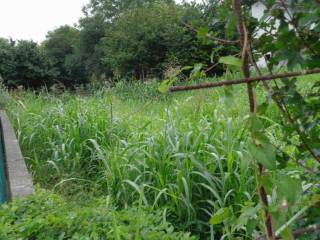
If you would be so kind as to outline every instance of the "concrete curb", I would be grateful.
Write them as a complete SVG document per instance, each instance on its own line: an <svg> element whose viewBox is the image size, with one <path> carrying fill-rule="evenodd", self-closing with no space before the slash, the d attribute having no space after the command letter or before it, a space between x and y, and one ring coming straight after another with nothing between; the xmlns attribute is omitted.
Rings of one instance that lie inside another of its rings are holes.
<svg viewBox="0 0 320 240"><path fill-rule="evenodd" d="M0 111L0 121L2 132L3 141L4 147L5 160L5 164L7 179L8 184L9 200L14 200L17 198L26 196L32 194L34 190L32 179L27 169L26 164L22 155L17 138L11 126L7 115L5 111Z"/></svg>

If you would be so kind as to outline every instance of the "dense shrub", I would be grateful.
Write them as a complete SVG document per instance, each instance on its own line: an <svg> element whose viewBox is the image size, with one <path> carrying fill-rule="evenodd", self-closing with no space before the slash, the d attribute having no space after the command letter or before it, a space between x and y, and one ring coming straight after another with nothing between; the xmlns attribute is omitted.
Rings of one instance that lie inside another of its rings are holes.
<svg viewBox="0 0 320 240"><path fill-rule="evenodd" d="M47 55L50 60L52 67L56 74L54 78L65 85L65 86L70 87L77 85L86 83L87 78L86 75L83 62L81 60L79 50L79 41L80 33L78 29L68 26L61 26L53 31L49 32L46 39L42 45Z"/></svg>
<svg viewBox="0 0 320 240"><path fill-rule="evenodd" d="M196 239L185 233L175 232L173 228L163 217L160 213L151 213L138 207L117 211L110 204L110 199L97 199L84 206L80 207L71 202L67 202L57 195L44 191L38 191L37 193L29 197L17 200L12 203L0 207L0 239L12 240L21 239L44 239L48 240L63 239L102 239L151 239L157 240L160 239L174 240L179 239Z"/></svg>
<svg viewBox="0 0 320 240"><path fill-rule="evenodd" d="M26 41L22 40L17 42L11 41L4 39L0 39L0 77L5 85L12 87L22 86L32 88L38 88L42 86L47 86L51 84L54 77L54 73L50 64L50 62L45 52L38 45L38 44L32 41Z"/></svg>
<svg viewBox="0 0 320 240"><path fill-rule="evenodd" d="M201 45L197 39L196 34L186 28L184 24L190 21L205 23L201 19L201 13L199 9L188 7L183 7L172 4L157 3L147 5L124 12L113 24L103 40L103 46L105 50L104 62L109 65L114 73L120 77L130 77L136 79L145 79L151 76L161 77L165 69L169 66L174 65L176 66L193 65L198 62L209 63L211 47Z"/></svg>

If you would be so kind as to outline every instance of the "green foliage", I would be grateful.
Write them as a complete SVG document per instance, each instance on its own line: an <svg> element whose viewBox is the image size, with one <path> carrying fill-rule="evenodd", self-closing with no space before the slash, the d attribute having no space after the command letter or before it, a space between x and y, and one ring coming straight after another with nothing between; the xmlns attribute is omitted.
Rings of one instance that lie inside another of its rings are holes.
<svg viewBox="0 0 320 240"><path fill-rule="evenodd" d="M222 47L217 42L204 38L208 35L224 38L222 32L225 22L223 21L211 24L211 20L205 12L206 7L202 4L188 3L178 4L171 0L150 0L146 1L136 0L93 0L83 9L85 16L79 20L78 27L62 26L49 32L46 39L40 46L34 45L20 49L14 42L2 39L0 43L0 73L6 85L12 87L22 86L33 88L47 87L49 89L53 84L73 89L79 86L89 84L103 86L108 81L112 82L124 78L130 80L137 79L145 81L154 78L165 79L165 72L172 67L191 66L202 66L200 70L191 75L191 80L202 78L206 75L220 74L222 70L221 65L210 69L210 65L214 65L223 54L232 55L239 47ZM29 51L33 56L26 57L25 51ZM204 67L209 67L208 73ZM23 58L21 63L19 58Z"/></svg>
<svg viewBox="0 0 320 240"><path fill-rule="evenodd" d="M7 81L5 82L8 86L10 83L10 79L13 74L15 70L15 56L14 47L15 43L13 41L9 41L5 39L1 38L0 39L0 78L2 82Z"/></svg>
<svg viewBox="0 0 320 240"><path fill-rule="evenodd" d="M254 238L264 232L264 211L272 213L275 231L284 238L292 239L293 229L304 228L317 223L320 215L317 209L319 202L320 85L317 77L309 77L300 85L296 79L277 80L268 85L267 102L258 95L259 109L252 117L245 116L243 96L244 88L225 92L226 97L219 98L220 91L208 92L174 98L169 96L157 97L157 82L135 84L131 82L118 82L112 90L102 90L86 98L63 94L58 98L46 95L33 96L28 93L22 96L24 100L11 100L11 114L24 152L37 182L67 196L82 197L88 193L110 196L118 207L125 208L139 201L139 206L155 209L163 208L174 225L183 230L191 230L201 238L213 237L221 239ZM207 76L203 59L209 59L210 51L199 51L199 46L211 49L211 64L217 61L237 70L242 66L240 59L230 56L239 51L238 47L219 47L217 42L207 37L236 40L239 36L236 30L236 17L230 13L231 1L210 1L210 7L184 4L180 6L171 3L148 1L128 1L96 0L86 8L86 17L82 21L81 32L75 29L59 35L58 43L66 41L66 45L56 47L63 50L60 63L70 72L80 59L90 74L106 74L115 79L123 77L145 79L150 76L165 77L165 81L160 86L160 91L167 92L172 83L177 81L182 71L190 71L190 80L196 81ZM299 67L308 68L319 66L319 3L315 1L290 1L286 3L271 0L266 2L265 16L260 20L252 18L249 7L257 1L246 1L243 7L246 29L252 38L251 59L266 57L269 72L278 71L279 63L286 64L289 70ZM2 40L0 56L10 59L15 55L14 43ZM267 195L268 208L259 202L256 188ZM11 72L10 65L3 64L0 69L5 73ZM235 72L227 71L226 78L235 78ZM191 33L185 23L200 30ZM36 48L28 44L28 52L35 52ZM102 59L105 69L101 70L98 59ZM317 239L316 235L310 233L307 239ZM173 75L162 73L174 68ZM217 9L214 14L208 13L208 9ZM198 17L201 12L206 14L206 18ZM52 54L50 58L58 59L58 55ZM32 71L26 71L29 78Z"/></svg>
<svg viewBox="0 0 320 240"><path fill-rule="evenodd" d="M36 96L30 93L21 93L10 98L8 109L13 123L17 131L22 150L36 182L78 202L88 199L88 196L110 196L119 209L133 205L137 202L153 211L163 208L169 221L179 230L189 231L203 239L211 235L233 239L239 236L249 238L258 232L263 232L262 208L256 192L256 181L263 184L271 197L270 208L278 228L295 215L305 203L309 204L317 192L316 176L309 174L303 174L304 168L296 164L295 149L286 143L283 137L285 132L279 127L281 117L273 103L269 103L262 116L248 118L244 109L248 99L242 95L246 88L239 86L233 88L233 95L239 98L226 108L223 88L219 90L173 95L158 96L158 82L146 83L129 83L124 81L116 84L114 88L95 92L92 96L77 96L66 93L58 96L43 94ZM256 177L253 162L257 154L263 156L258 160L267 167L267 174L261 179ZM280 166L281 152L289 156L285 168L274 170L274 165ZM230 209L231 215L227 218L217 217L220 209ZM301 85L304 93L309 82L318 80L316 76L307 78ZM306 158L306 165L316 172L318 165ZM316 210L307 218L311 224L318 217ZM218 224L211 225L210 220L214 215L215 223L216 219L225 219ZM292 226L296 228L305 226L304 222L297 221ZM259 89L258 100L262 102L265 98ZM251 135L257 136L253 143ZM313 201L312 209L318 205ZM255 148L252 153L252 143Z"/></svg>
<svg viewBox="0 0 320 240"><path fill-rule="evenodd" d="M230 218L232 214L230 208L221 208L211 217L210 222L210 224L214 225L223 223L225 221Z"/></svg>
<svg viewBox="0 0 320 240"><path fill-rule="evenodd" d="M218 62L223 64L232 66L240 68L242 66L241 59L231 56L224 56L226 57L222 57L218 60L220 61Z"/></svg>
<svg viewBox="0 0 320 240"><path fill-rule="evenodd" d="M161 93L168 93L170 88L174 83L178 81L178 75L182 73L182 71L179 67L178 69L173 69L167 73L167 79L163 81L160 85L158 89ZM200 70L199 68L198 72Z"/></svg>
<svg viewBox="0 0 320 240"><path fill-rule="evenodd" d="M147 209L143 209L134 207L118 211L113 208L108 198L104 198L96 199L80 207L72 202L67 202L59 196L46 191L37 191L37 193L29 197L17 200L12 203L0 207L0 238L9 240L20 239L96 239L155 239L165 239L170 240L181 239L185 240L190 239L196 239L185 233L175 232L172 226L163 219L162 215L158 212L149 213Z"/></svg>
<svg viewBox="0 0 320 240"><path fill-rule="evenodd" d="M81 62L79 50L79 40L80 34L78 29L67 26L63 26L58 28L53 31L48 33L47 37L44 43L43 42L43 47L47 55L51 62L53 68L55 72L55 79L62 83L66 86L73 86L77 84L85 83L87 78L84 69L83 63Z"/></svg>
<svg viewBox="0 0 320 240"><path fill-rule="evenodd" d="M251 130L252 138L250 142L249 141L248 149L251 155L252 159L256 159L256 160L267 168L271 170L275 170L276 168L276 150L275 148L270 141L263 131L263 125L261 121L256 117L258 116L251 116L250 122L251 126L250 125Z"/></svg>
<svg viewBox="0 0 320 240"><path fill-rule="evenodd" d="M303 215L304 211L310 207L310 199L319 192L314 189L310 191L303 190L304 181L312 185L319 182L319 147L320 137L318 108L320 101L319 83L315 81L301 87L295 79L280 79L272 82L265 86L267 101L259 105L257 115L250 116L248 123L251 138L248 142L247 148L252 163L257 163L256 178L258 188L266 188L262 191L258 190L265 205L270 205L265 209L273 215L273 228L278 229L276 233L286 239L293 239L293 229L298 229L316 223L320 215ZM265 6L264 16L260 19L252 18L250 6L258 1L242 2L243 22L237 24L244 24L249 37L246 48L250 47L250 65L257 67L254 61L262 57L266 60L269 73L279 71L279 67L286 66L288 70L300 68L311 68L320 66L319 57L319 33L317 29L320 22L319 1L271 1L259 2ZM225 35L230 39L234 39L238 35L236 27L236 20L230 13L232 9L232 1L223 1L218 8L218 19L214 19L215 23L227 20L225 28ZM270 119L266 115L266 110L271 107L269 103L271 99L275 101L283 117L279 123L279 130L273 133L268 132L269 123ZM220 58L220 62L230 66L241 67L241 62L234 58L226 57ZM301 167L299 173L294 171ZM266 189L267 193L263 193Z"/></svg>
<svg viewBox="0 0 320 240"><path fill-rule="evenodd" d="M257 50L263 54L270 54L269 67L275 66L282 61L286 61L288 69L293 69L299 66L310 68L320 66L319 56L320 52L320 46L319 37L320 33L319 28L320 17L319 10L319 2L315 1L292 1L284 4L273 1L268 1L266 6L267 8L264 16L258 23L257 28L262 29L265 31L256 41ZM269 34L273 31L276 34Z"/></svg>
<svg viewBox="0 0 320 240"><path fill-rule="evenodd" d="M113 24L110 30L107 33L103 45L106 50L104 60L105 64L110 66L115 75L119 77L129 77L143 80L151 76L161 77L166 69L167 65L192 65L197 62L207 62L209 59L209 48L203 49L192 32L186 31L185 27L182 23L188 20L184 20L192 10L194 17L189 21L201 21L200 13L198 9L194 8L185 8L173 4L155 3L143 7L135 8L123 13Z"/></svg>
<svg viewBox="0 0 320 240"><path fill-rule="evenodd" d="M320 100L319 81L314 81L304 85L302 89L295 79L281 79L281 81L276 81L269 93L278 104L283 116L280 126L282 132L283 146L278 152L285 152L282 154L277 153L278 169L273 171L273 179L269 179L272 184L267 184L270 195L276 188L277 194L277 200L273 204L273 212L277 225L282 224L290 219L290 211L296 212L308 206L308 199L312 198L318 191L312 191L306 192L302 190L302 181L316 182L319 181L319 161L320 137L319 112ZM254 41L256 52L261 56L268 54L267 61L269 71L273 72L279 64L285 64L290 71L297 68L308 68L319 67L320 44L319 40L320 34L319 28L320 20L319 2L315 1L290 1L286 2L268 1L266 5L265 16L259 21L254 23L256 29L263 30L261 36ZM305 222L311 224L318 221L316 216L312 215L305 215L300 220L296 220L295 225L285 229L290 237L291 230ZM293 177L289 170L296 164L302 165L309 172L314 170L310 177L305 177L302 173ZM268 164L274 161L275 149L272 155L265 155L265 159L268 159ZM287 208L281 216L275 212L283 208L283 204ZM304 201L300 199L302 194L304 194ZM284 175L283 168L287 171ZM291 160L295 158L295 163Z"/></svg>
<svg viewBox="0 0 320 240"><path fill-rule="evenodd" d="M90 0L90 2L86 7L85 5L84 11L86 15L98 15L102 16L105 20L110 21L112 21L116 19L124 12L129 10L129 11L135 8L142 8L143 6L158 2L165 3L169 3L171 4L175 2L172 0L117 0Z"/></svg>
<svg viewBox="0 0 320 240"><path fill-rule="evenodd" d="M93 75L100 77L104 75L109 76L111 75L111 71L110 67L105 65L102 60L104 56L104 51L105 51L101 42L106 33L106 29L108 29L109 24L106 24L105 19L101 15L97 14L92 16L87 16L79 20L80 35L79 44L79 53L81 57L81 60L84 64L87 76L90 77Z"/></svg>
<svg viewBox="0 0 320 240"><path fill-rule="evenodd" d="M93 195L109 195L118 207L130 206L141 199L143 205L155 210L166 208L168 219L179 230L191 231L203 238L216 232L217 236L224 231L228 232L229 227L218 226L211 229L209 222L211 216L221 208L231 208L236 218L240 215L241 207L233 203L237 202L254 201L254 179L244 148L246 137L242 134L243 116L239 115L236 104L231 110L232 118L223 108L218 106L219 98L213 97L211 93L191 95L183 95L177 99L168 96L160 98L156 84L128 84L123 82L117 84L113 90L112 113L110 111L110 90L100 92L88 97L70 95L66 93L57 97L44 94L37 96L27 93L17 96L20 101L10 100L10 116L17 131L22 150L36 182L47 188L51 188L67 197L80 201L87 198L89 192ZM206 98L216 98L211 102L206 102ZM242 100L237 104L244 105ZM114 114L111 122L110 114Z"/></svg>
<svg viewBox="0 0 320 240"><path fill-rule="evenodd" d="M2 82L1 80L0 83L0 110L4 110L6 107L8 103L9 99L9 94L7 90L7 89Z"/></svg>
<svg viewBox="0 0 320 240"><path fill-rule="evenodd" d="M49 60L44 52L39 47L35 42L29 41L22 41L14 42L1 39L0 44L0 75L2 79L4 84L8 86L13 87L21 86L33 88L38 88L42 86L50 85L53 77Z"/></svg>

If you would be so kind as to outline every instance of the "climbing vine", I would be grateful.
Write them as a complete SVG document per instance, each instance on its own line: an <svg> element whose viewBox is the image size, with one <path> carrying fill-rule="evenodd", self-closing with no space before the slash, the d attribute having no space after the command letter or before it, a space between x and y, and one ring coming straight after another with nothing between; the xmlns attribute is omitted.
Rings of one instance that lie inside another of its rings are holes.
<svg viewBox="0 0 320 240"><path fill-rule="evenodd" d="M226 86L224 85L247 84L250 111L249 124L250 138L248 142L248 150L252 159L252 163L256 166L257 192L260 197L260 203L256 206L245 207L239 219L243 218L242 225L250 233L253 225L260 228L261 235L256 239L294 239L298 236L319 231L320 205L319 177L320 169L320 80L308 83L303 93L299 87L297 77L316 73L320 73L320 1L310 0L305 1L299 0L288 1L284 0L253 1L227 0L218 3L220 7L215 23L227 17L226 39L220 39L219 44L240 44L241 51L238 58L231 56L224 57L220 62L233 67L238 66L243 75L244 79L201 84L192 86L180 86L170 87L176 80L165 81L162 85L162 90L168 89L172 92ZM266 133L266 128L263 117L271 101L275 102L283 117L279 124L282 132L281 139L283 146L276 146ZM228 208L217 211L212 217L210 224L221 224L230 216ZM267 99L258 106L255 95L255 89L259 82L263 83ZM264 14L259 18L253 18L251 8L253 4L260 4L264 9ZM300 167L304 174L297 174L291 171L293 164ZM215 33L205 32L201 28L201 34L211 38ZM260 222L253 217L258 210L261 214ZM267 69L263 69L259 67L258 61L263 61ZM253 68L258 77L251 77ZM242 228L238 226L235 231Z"/></svg>

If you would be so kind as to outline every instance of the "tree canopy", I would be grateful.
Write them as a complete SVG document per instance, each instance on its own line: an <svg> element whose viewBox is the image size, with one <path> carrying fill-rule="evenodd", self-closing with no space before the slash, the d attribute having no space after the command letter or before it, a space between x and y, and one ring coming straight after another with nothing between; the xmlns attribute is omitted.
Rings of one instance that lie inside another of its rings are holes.
<svg viewBox="0 0 320 240"><path fill-rule="evenodd" d="M150 78L163 78L167 69L180 67L200 65L205 68L207 76L221 74L224 66L217 65L220 56L236 55L240 46L236 44L225 45L220 43L219 39L226 39L232 42L238 38L235 14L230 14L231 1L209 0L205 4L189 3L184 2L179 4L172 0L91 0L89 4L83 7L84 15L75 26L61 26L49 32L44 42L39 44L28 41L14 41L6 39L0 39L0 75L6 85L13 87L21 86L36 88L55 83L60 83L70 88L89 83L94 79L104 82L108 80L128 79L143 80ZM267 1L266 7L270 15L265 15L269 22L260 21L250 16L251 6L258 1L243 1L249 33L254 39L253 44L259 51L259 57L272 53L270 64L275 65L291 56L288 64L290 68L298 65L315 66L319 63L319 11L314 7L315 1L306 1L302 8L296 7L296 3L291 3L292 14L286 18L286 8L273 1ZM257 29L263 30L264 34L257 38ZM307 53L302 57L301 52ZM279 28L274 27L279 23Z"/></svg>

